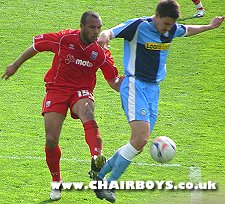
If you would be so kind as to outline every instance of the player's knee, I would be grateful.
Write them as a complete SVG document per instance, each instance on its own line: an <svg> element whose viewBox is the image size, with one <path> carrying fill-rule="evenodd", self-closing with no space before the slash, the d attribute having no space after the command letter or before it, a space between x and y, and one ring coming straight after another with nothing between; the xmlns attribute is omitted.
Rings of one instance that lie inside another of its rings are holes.
<svg viewBox="0 0 225 204"><path fill-rule="evenodd" d="M94 111L90 106L86 108L85 112L85 116L90 119L93 119L94 117Z"/></svg>
<svg viewBox="0 0 225 204"><path fill-rule="evenodd" d="M85 122L90 120L94 120L94 102L92 100L88 99L82 99L78 101L78 102L73 105L72 109L73 113L77 115L84 124Z"/></svg>
<svg viewBox="0 0 225 204"><path fill-rule="evenodd" d="M147 143L148 143L148 138L150 137L143 137L140 141L140 145L142 150Z"/></svg>
<svg viewBox="0 0 225 204"><path fill-rule="evenodd" d="M94 108L88 103L81 109L80 114L80 118L83 118L83 120L93 120L94 118Z"/></svg>
<svg viewBox="0 0 225 204"><path fill-rule="evenodd" d="M59 138L50 134L46 134L46 146L52 148L58 145L59 139Z"/></svg>
<svg viewBox="0 0 225 204"><path fill-rule="evenodd" d="M150 135L150 131L148 127L147 129L143 129L140 133L140 138L142 139L140 139L143 145L143 148L148 142L149 137Z"/></svg>

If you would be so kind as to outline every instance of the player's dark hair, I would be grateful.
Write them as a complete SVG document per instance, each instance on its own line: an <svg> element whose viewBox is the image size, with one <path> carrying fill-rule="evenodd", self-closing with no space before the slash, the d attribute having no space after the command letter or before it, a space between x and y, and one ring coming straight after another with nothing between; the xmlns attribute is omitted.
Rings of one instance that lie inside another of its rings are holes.
<svg viewBox="0 0 225 204"><path fill-rule="evenodd" d="M80 20L80 23L84 25L87 23L87 18L90 16L95 18L98 19L100 18L99 14L95 12L91 11L87 11L83 13Z"/></svg>
<svg viewBox="0 0 225 204"><path fill-rule="evenodd" d="M169 17L174 19L178 19L180 16L180 7L178 3L174 0L160 0L160 1L157 6L156 11L156 12L161 18L164 17Z"/></svg>

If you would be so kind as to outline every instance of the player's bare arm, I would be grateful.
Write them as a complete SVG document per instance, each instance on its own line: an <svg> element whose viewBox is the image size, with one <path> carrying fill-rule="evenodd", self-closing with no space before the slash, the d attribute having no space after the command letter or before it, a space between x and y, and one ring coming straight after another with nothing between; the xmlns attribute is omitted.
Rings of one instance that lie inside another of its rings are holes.
<svg viewBox="0 0 225 204"><path fill-rule="evenodd" d="M124 77L125 76L121 76L119 77L115 77L114 79L107 81L110 87L118 92L119 92L120 86Z"/></svg>
<svg viewBox="0 0 225 204"><path fill-rule="evenodd" d="M218 16L214 17L208 25L188 25L187 28L187 34L184 36L190 36L195 35L202 32L213 29L217 28L221 25L224 20L225 17L224 16L220 17L216 17Z"/></svg>
<svg viewBox="0 0 225 204"><path fill-rule="evenodd" d="M32 45L31 47L27 48L16 61L11 64L7 66L5 71L1 78L6 80L10 78L9 77L13 75L23 63L38 53L37 52L36 49L35 51Z"/></svg>

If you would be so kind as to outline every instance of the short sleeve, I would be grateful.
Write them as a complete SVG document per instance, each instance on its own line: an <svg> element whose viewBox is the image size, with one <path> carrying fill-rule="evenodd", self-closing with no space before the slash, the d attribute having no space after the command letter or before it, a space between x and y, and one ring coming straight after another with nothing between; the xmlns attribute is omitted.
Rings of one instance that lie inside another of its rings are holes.
<svg viewBox="0 0 225 204"><path fill-rule="evenodd" d="M61 38L61 37L60 33L46 33L48 34L43 34L35 36L33 39L33 46L35 50L39 52L46 51L50 51L54 53L56 53L58 51L59 47L59 42Z"/></svg>
<svg viewBox="0 0 225 204"><path fill-rule="evenodd" d="M181 24L178 24L176 25L177 27L175 34L175 37L182 37L186 34L187 30L186 26L185 26Z"/></svg>
<svg viewBox="0 0 225 204"><path fill-rule="evenodd" d="M134 18L136 19L131 19L125 22L118 25L117 26L110 29L113 38L123 38L129 41L131 41L132 40L137 29L139 25L139 24L143 22L143 19L139 18Z"/></svg>

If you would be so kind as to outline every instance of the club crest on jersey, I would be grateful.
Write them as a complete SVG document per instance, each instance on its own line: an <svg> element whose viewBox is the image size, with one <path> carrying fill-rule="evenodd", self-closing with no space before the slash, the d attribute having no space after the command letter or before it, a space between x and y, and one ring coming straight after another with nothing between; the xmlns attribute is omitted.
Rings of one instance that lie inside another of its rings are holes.
<svg viewBox="0 0 225 204"><path fill-rule="evenodd" d="M170 46L170 43L160 43L149 42L145 43L145 48L149 50L168 50Z"/></svg>
<svg viewBox="0 0 225 204"><path fill-rule="evenodd" d="M73 44L69 44L69 49L75 49L75 45Z"/></svg>
<svg viewBox="0 0 225 204"><path fill-rule="evenodd" d="M47 101L46 100L45 105L47 108L50 107L51 103L51 101Z"/></svg>
<svg viewBox="0 0 225 204"><path fill-rule="evenodd" d="M145 116L147 113L148 112L144 109L141 109L140 112L142 116Z"/></svg>
<svg viewBox="0 0 225 204"><path fill-rule="evenodd" d="M37 36L36 35L35 39L41 39L45 36L42 34L41 34Z"/></svg>
<svg viewBox="0 0 225 204"><path fill-rule="evenodd" d="M90 58L93 60L97 60L96 59L98 55L99 54L95 51L92 51Z"/></svg>

